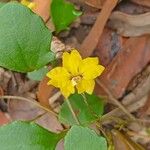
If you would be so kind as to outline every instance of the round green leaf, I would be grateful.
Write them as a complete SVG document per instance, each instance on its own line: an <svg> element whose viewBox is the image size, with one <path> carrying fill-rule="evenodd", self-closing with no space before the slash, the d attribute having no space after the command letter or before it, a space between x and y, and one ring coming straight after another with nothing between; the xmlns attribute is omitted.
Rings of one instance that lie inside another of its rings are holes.
<svg viewBox="0 0 150 150"><path fill-rule="evenodd" d="M105 139L105 138L102 137L97 135L94 131L86 127L77 126L73 126L69 131L65 137L65 150L107 150L107 143Z"/></svg>
<svg viewBox="0 0 150 150"><path fill-rule="evenodd" d="M4 2L0 2L0 8L6 4Z"/></svg>
<svg viewBox="0 0 150 150"><path fill-rule="evenodd" d="M68 28L68 24L69 25L78 17L82 14L81 12L76 10L73 4L70 3L63 0L52 0L51 7L51 12L52 20L55 26L57 33Z"/></svg>
<svg viewBox="0 0 150 150"><path fill-rule="evenodd" d="M0 66L1 66L8 69L20 72L30 72L40 68L44 66L53 59L53 53L52 55L50 49L51 37L52 35L48 28L45 25L42 19L31 11L30 9L16 2L11 2L4 5L4 6L0 8Z"/></svg>
<svg viewBox="0 0 150 150"><path fill-rule="evenodd" d="M64 132L63 134L57 134L50 132L47 130L34 123L25 122L19 121L15 121L17 122L14 122L5 126L2 126L0 129L0 149L3 150L54 150L58 141L64 136Z"/></svg>
<svg viewBox="0 0 150 150"><path fill-rule="evenodd" d="M41 81L48 71L49 71L47 67L44 67L38 70L32 71L34 72L29 72L27 75L29 79L37 81Z"/></svg>
<svg viewBox="0 0 150 150"><path fill-rule="evenodd" d="M95 94L91 95L85 94L88 105L86 104L82 95L78 94L73 94L75 95L70 96L69 100L79 120L82 125L87 125L93 122L99 118L103 114L104 104L101 98L96 96ZM61 108L59 115L59 119L62 123L70 125L76 124L76 121L74 120L70 110L66 102L64 102Z"/></svg>

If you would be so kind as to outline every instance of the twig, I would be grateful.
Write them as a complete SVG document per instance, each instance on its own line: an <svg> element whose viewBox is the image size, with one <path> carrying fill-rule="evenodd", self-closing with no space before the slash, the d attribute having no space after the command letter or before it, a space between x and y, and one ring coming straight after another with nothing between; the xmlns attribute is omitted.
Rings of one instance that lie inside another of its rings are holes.
<svg viewBox="0 0 150 150"><path fill-rule="evenodd" d="M57 92L52 96L49 98L49 103L51 104L55 102L61 95L61 92L59 91Z"/></svg>
<svg viewBox="0 0 150 150"><path fill-rule="evenodd" d="M44 116L47 112L45 112L41 114L30 120L30 122L33 122Z"/></svg>
<svg viewBox="0 0 150 150"><path fill-rule="evenodd" d="M150 74L142 83L138 85L138 87L134 89L131 93L124 97L122 101L123 105L125 105L129 111L129 112L133 112L140 108L140 107L144 105L146 98L146 97L143 96L147 95L150 91L150 85L149 87L150 81ZM103 116L109 117L107 116L120 116L125 115L122 112L121 113L119 108L117 108L108 113ZM142 103L143 105L141 105ZM135 106L136 104L136 108Z"/></svg>
<svg viewBox="0 0 150 150"><path fill-rule="evenodd" d="M132 131L128 131L126 132L129 136L133 136L142 138L146 140L150 141L150 136L146 135L143 135Z"/></svg>
<svg viewBox="0 0 150 150"><path fill-rule="evenodd" d="M115 116L119 117L125 114L122 112L121 113L119 108L117 108L108 113L102 116L103 124L107 124L110 123L110 119L109 122L107 119L105 122L105 118L111 118L109 117L113 116L117 117ZM145 96L143 99L139 100L135 103L127 105L126 107L130 113L131 112L132 112L136 110L142 106L141 104L144 104L145 98ZM145 123L150 123L145 120L142 121L142 120L137 119L132 121L136 121L140 123L142 122Z"/></svg>
<svg viewBox="0 0 150 150"><path fill-rule="evenodd" d="M105 25L111 13L111 12L116 5L117 5L118 1L119 0L106 0L106 2L105 2L101 11L96 21L89 34L84 40L80 48L81 49L81 53L83 57L86 57L91 55L96 47L98 43L100 37L103 31ZM91 41L92 38L92 43Z"/></svg>
<svg viewBox="0 0 150 150"><path fill-rule="evenodd" d="M41 108L46 111L53 114L53 115L58 116L57 113L41 105L39 104L41 103L39 103L34 100L30 100L26 98L19 96L14 96L6 95L4 96L0 96L0 99L10 99L21 100L29 102L35 105L40 108Z"/></svg>
<svg viewBox="0 0 150 150"><path fill-rule="evenodd" d="M69 100L70 99L66 99L66 102L71 112L74 119L79 126L80 124L80 123L75 113Z"/></svg>
<svg viewBox="0 0 150 150"><path fill-rule="evenodd" d="M104 90L108 95L111 100L124 112L127 116L133 120L136 120L136 118L131 114L130 113L118 100L114 98L110 91L107 89L103 83L101 83L101 81L97 79L96 81Z"/></svg>

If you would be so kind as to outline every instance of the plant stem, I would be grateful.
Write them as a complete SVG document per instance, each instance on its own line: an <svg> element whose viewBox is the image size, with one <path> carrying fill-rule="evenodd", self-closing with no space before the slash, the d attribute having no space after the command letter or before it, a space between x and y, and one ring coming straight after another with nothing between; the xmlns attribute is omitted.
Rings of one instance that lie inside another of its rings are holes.
<svg viewBox="0 0 150 150"><path fill-rule="evenodd" d="M28 121L33 122L44 116L47 112L45 112L41 114L30 120Z"/></svg>
<svg viewBox="0 0 150 150"><path fill-rule="evenodd" d="M87 99L85 95L85 93L84 93L82 94L81 94L83 98L84 102L88 107L90 111L95 117L99 118L99 116L93 111L92 107L88 104Z"/></svg>
<svg viewBox="0 0 150 150"><path fill-rule="evenodd" d="M135 120L137 119L126 109L124 105L123 105L116 99L114 97L104 84L98 79L96 81L98 85L100 85L103 89L108 95L111 100L125 113L130 119Z"/></svg>
<svg viewBox="0 0 150 150"><path fill-rule="evenodd" d="M66 104L67 102L68 107L70 110L74 119L79 126L80 124L79 119L77 117L75 113L69 100L70 99L66 99Z"/></svg>
<svg viewBox="0 0 150 150"><path fill-rule="evenodd" d="M18 96L12 96L7 95L3 96L0 96L0 99L12 99L25 101L29 102L35 105L40 108L41 108L46 111L53 114L53 115L57 116L59 115L55 112L43 106L39 103L34 100L30 100L26 98Z"/></svg>

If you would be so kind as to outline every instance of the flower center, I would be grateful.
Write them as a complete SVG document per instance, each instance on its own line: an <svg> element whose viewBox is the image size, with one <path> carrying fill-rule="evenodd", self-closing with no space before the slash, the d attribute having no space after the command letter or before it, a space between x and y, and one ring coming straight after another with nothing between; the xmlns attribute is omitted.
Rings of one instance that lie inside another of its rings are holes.
<svg viewBox="0 0 150 150"><path fill-rule="evenodd" d="M75 86L81 81L82 77L80 76L76 76L72 78L71 81L73 85L74 86Z"/></svg>

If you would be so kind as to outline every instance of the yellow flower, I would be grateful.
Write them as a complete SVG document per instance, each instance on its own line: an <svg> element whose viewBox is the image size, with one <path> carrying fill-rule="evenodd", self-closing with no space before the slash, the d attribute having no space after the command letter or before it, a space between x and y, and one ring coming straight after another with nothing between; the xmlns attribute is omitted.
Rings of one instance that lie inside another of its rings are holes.
<svg viewBox="0 0 150 150"><path fill-rule="evenodd" d="M26 6L31 9L35 8L35 3L31 2L27 0L21 0L21 4L25 5Z"/></svg>
<svg viewBox="0 0 150 150"><path fill-rule="evenodd" d="M104 68L103 66L98 64L99 62L97 57L90 57L83 59L81 57L78 51L73 49L71 53L65 52L63 53L62 60L63 62L62 67L57 67L48 72L47 75L51 80L48 83L48 85L52 85L58 88L60 88L61 93L67 98L68 97L72 94L76 92L75 91L76 89L79 94L86 92L90 94L92 94L93 91L95 86L95 82L94 79L100 75L104 70Z"/></svg>

